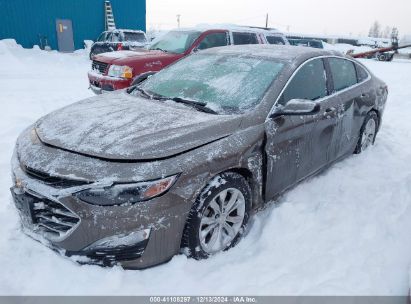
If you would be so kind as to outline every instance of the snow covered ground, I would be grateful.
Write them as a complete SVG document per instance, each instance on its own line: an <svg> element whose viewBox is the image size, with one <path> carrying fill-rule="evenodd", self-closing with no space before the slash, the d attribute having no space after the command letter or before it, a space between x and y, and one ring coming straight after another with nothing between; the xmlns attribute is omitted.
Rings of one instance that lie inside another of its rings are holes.
<svg viewBox="0 0 411 304"><path fill-rule="evenodd" d="M93 94L87 89L87 72L90 64L85 51L69 54L22 49L9 42L0 41L0 181L0 294L26 295L67 294L75 295L88 294L97 295L114 294L118 295L181 294L336 295L404 295L408 292L411 258L411 61L398 61L391 62L363 61L375 73L389 84L389 97L382 127L375 146L361 155L349 157L320 175L308 180L283 196L277 206L272 206L257 215L247 236L236 248L203 261L188 259L183 255L175 257L167 264L142 271L126 271L120 268L101 268L97 266L81 266L57 254L26 236L19 229L19 220L8 190L11 183L9 175L9 161L16 137L25 127L52 110Z"/></svg>

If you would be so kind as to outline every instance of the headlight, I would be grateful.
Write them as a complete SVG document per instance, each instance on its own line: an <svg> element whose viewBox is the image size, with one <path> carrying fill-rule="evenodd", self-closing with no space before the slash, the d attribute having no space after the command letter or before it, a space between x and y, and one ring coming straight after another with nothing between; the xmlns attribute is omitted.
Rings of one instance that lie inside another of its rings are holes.
<svg viewBox="0 0 411 304"><path fill-rule="evenodd" d="M81 191L73 194L82 201L95 205L99 205L106 206L140 202L153 198L165 193L175 182L178 176L177 174L166 178L148 182L117 184L109 187L99 188L94 188Z"/></svg>
<svg viewBox="0 0 411 304"><path fill-rule="evenodd" d="M114 77L121 78L131 79L133 77L132 72L132 68L125 66L111 65L109 68L108 72L108 76Z"/></svg>

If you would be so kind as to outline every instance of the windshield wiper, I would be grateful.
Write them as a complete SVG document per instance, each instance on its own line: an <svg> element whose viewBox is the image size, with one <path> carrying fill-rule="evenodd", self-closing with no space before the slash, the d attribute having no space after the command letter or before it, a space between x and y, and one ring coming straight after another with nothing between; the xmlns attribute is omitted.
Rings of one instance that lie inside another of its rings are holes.
<svg viewBox="0 0 411 304"><path fill-rule="evenodd" d="M158 48L153 48L149 50L159 50L164 52L168 52L169 51L156 47Z"/></svg>
<svg viewBox="0 0 411 304"><path fill-rule="evenodd" d="M153 97L152 95L147 92L147 91L142 88L138 86L135 86L134 89L133 89L129 91L128 92L130 93L135 90L139 91L142 95L150 99L154 98Z"/></svg>
<svg viewBox="0 0 411 304"><path fill-rule="evenodd" d="M172 98L166 98L173 101L174 101L178 103L182 103L184 104L193 106L195 108L200 111L212 114L218 114L218 113L210 108L206 107L207 103L203 102L196 101L192 100L185 99L178 97L174 97Z"/></svg>

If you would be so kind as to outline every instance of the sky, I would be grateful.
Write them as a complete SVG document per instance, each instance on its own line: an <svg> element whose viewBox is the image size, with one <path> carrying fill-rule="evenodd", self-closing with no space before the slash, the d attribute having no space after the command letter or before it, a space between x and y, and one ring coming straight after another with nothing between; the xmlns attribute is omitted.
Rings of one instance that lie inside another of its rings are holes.
<svg viewBox="0 0 411 304"><path fill-rule="evenodd" d="M275 27L283 31L317 34L367 36L370 27L376 19L384 28L387 26L399 28L400 37L406 34L411 34L411 0L392 0L388 1L374 0L311 0L307 1L297 0L254 0L250 1L240 0L147 0L147 29L165 30L177 27L177 14L181 14L180 21L182 27L190 27L198 24L229 23L245 25L264 26L267 12L269 16L268 27Z"/></svg>

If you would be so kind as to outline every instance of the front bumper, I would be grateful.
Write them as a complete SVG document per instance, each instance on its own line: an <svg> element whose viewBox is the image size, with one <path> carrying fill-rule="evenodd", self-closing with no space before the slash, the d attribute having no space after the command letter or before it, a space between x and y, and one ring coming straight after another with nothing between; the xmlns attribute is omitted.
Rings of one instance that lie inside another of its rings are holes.
<svg viewBox="0 0 411 304"><path fill-rule="evenodd" d="M59 252L68 256L78 256L78 261L82 263L90 263L108 266L119 264L125 268L136 269L141 269L153 266L167 261L180 251L180 242L187 215L191 206L188 202L177 195L170 192L151 200L126 206L99 206L87 204L76 198L72 194L89 185L82 185L61 189L57 189L29 176L20 166L13 165L13 172L14 185L11 189L15 204L20 214L23 229L27 234ZM136 238L131 241L123 241L124 237L140 231L146 231L146 236ZM116 246L94 246L106 239L119 240Z"/></svg>
<svg viewBox="0 0 411 304"><path fill-rule="evenodd" d="M100 94L117 90L126 88L130 86L132 82L132 80L131 79L127 79L111 77L99 74L93 71L89 71L88 73L89 83L90 89L96 94Z"/></svg>

